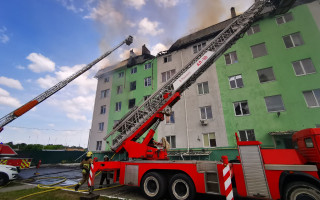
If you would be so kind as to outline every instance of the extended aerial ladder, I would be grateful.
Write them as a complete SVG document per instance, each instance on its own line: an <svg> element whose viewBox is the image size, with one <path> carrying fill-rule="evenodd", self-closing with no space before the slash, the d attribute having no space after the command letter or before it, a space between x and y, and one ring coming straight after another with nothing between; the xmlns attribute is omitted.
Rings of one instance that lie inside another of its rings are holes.
<svg viewBox="0 0 320 200"><path fill-rule="evenodd" d="M96 64L103 59L108 56L114 51L124 44L130 45L133 41L133 37L132 36L128 36L127 38L115 47L112 50L108 51L95 60L78 71L66 79L58 83L39 95L27 103L18 108L0 119L0 133L3 129L3 127L14 120L30 110L34 107L48 98L63 88L68 84L81 75L90 69Z"/></svg>
<svg viewBox="0 0 320 200"><path fill-rule="evenodd" d="M252 24L261 18L263 10L272 15L281 14L287 12L294 2L291 0L287 1L273 0L257 0L248 10L238 17L223 30L200 52L184 67L177 73L163 86L138 107L135 108L127 114L114 126L112 131L103 139L106 139L113 135L111 149L117 153L127 150L129 158L156 159L167 159L167 154L165 150L158 150L147 145L152 137L156 128L164 118L164 114L170 114L171 108L180 98L182 93L190 86L228 49L240 38L242 37ZM136 142L148 129L149 132L142 143Z"/></svg>

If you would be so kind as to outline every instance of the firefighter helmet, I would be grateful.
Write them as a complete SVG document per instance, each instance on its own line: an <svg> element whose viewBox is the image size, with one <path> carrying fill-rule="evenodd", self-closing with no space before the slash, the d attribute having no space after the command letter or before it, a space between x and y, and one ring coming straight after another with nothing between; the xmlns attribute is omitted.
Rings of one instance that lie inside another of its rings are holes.
<svg viewBox="0 0 320 200"><path fill-rule="evenodd" d="M86 156L89 157L91 157L93 153L90 151L88 152L87 152Z"/></svg>

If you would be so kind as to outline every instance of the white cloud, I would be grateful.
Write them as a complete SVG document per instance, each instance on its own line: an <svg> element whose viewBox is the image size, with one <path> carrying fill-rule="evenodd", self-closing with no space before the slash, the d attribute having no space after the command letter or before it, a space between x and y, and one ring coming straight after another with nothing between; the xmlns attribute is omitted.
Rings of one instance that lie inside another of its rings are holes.
<svg viewBox="0 0 320 200"><path fill-rule="evenodd" d="M152 55L156 55L160 52L168 49L165 45L161 43L157 43L156 45L151 48L151 53Z"/></svg>
<svg viewBox="0 0 320 200"><path fill-rule="evenodd" d="M28 65L28 68L34 72L38 73L42 72L46 72L47 71L51 72L55 70L55 63L48 58L42 55L43 54L34 53L30 53L26 58L32 62L32 63Z"/></svg>
<svg viewBox="0 0 320 200"><path fill-rule="evenodd" d="M126 23L129 27L133 27L132 28L136 26L136 23L133 22L129 20L127 20Z"/></svg>
<svg viewBox="0 0 320 200"><path fill-rule="evenodd" d="M15 67L18 69L23 70L26 68L23 66L19 65Z"/></svg>
<svg viewBox="0 0 320 200"><path fill-rule="evenodd" d="M172 7L176 6L179 2L179 0L157 0L155 1L158 6L166 8L171 7Z"/></svg>
<svg viewBox="0 0 320 200"><path fill-rule="evenodd" d="M74 0L58 0L62 5L64 7L68 10L72 11L72 12L76 13L84 11L85 10L81 8L77 8L74 3Z"/></svg>
<svg viewBox="0 0 320 200"><path fill-rule="evenodd" d="M17 80L1 76L0 79L0 85L4 85L8 87L20 90L23 90L23 88L19 80Z"/></svg>
<svg viewBox="0 0 320 200"><path fill-rule="evenodd" d="M146 4L145 1L146 0L124 0L124 4L135 8L135 9L140 10L142 7L143 6Z"/></svg>
<svg viewBox="0 0 320 200"><path fill-rule="evenodd" d="M123 19L123 15L114 8L110 1L100 1L98 6L95 8L91 8L91 10L90 14L84 17L84 19L91 19L96 20L104 24L108 24L119 25L119 23L122 23Z"/></svg>
<svg viewBox="0 0 320 200"><path fill-rule="evenodd" d="M9 106L15 108L19 107L20 105L21 107L21 104L18 99L16 99L10 96L10 93L5 90L1 88L0 89L0 105L4 105Z"/></svg>
<svg viewBox="0 0 320 200"><path fill-rule="evenodd" d="M6 34L7 30L7 28L3 26L4 27L0 28L0 42L5 44L6 43L10 40L9 36Z"/></svg>
<svg viewBox="0 0 320 200"><path fill-rule="evenodd" d="M155 21L153 22L148 20L148 18L143 18L139 23L139 28L138 32L143 35L150 35L155 36L164 32L164 29L160 29L158 28L159 24L159 22Z"/></svg>

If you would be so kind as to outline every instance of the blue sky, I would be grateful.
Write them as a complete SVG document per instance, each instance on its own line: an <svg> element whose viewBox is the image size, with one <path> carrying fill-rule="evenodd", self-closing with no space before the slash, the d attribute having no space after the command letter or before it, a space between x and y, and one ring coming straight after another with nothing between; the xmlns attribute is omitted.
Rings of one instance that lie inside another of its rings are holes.
<svg viewBox="0 0 320 200"><path fill-rule="evenodd" d="M130 35L134 35L134 42L130 47L124 46L63 89L21 117L8 124L0 134L0 142L28 143L73 145L86 147L91 123L95 95L96 81L93 76L101 68L127 58L128 52L132 47L137 54L144 43L154 55L161 50L165 50L178 39L183 36L226 19L230 16L229 7L234 6L238 12L243 12L254 0L245 0L241 1L233 0L204 0L200 1L184 0L63 0L2 0L0 5L0 117L4 116L40 94L53 85L66 78L110 49Z"/></svg>

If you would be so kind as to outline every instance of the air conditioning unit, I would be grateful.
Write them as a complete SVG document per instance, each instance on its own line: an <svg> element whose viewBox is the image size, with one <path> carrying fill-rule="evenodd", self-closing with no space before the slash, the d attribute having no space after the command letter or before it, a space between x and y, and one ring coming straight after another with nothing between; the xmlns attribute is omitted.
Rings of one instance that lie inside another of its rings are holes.
<svg viewBox="0 0 320 200"><path fill-rule="evenodd" d="M202 126L206 126L208 123L206 119L200 119L200 122Z"/></svg>

